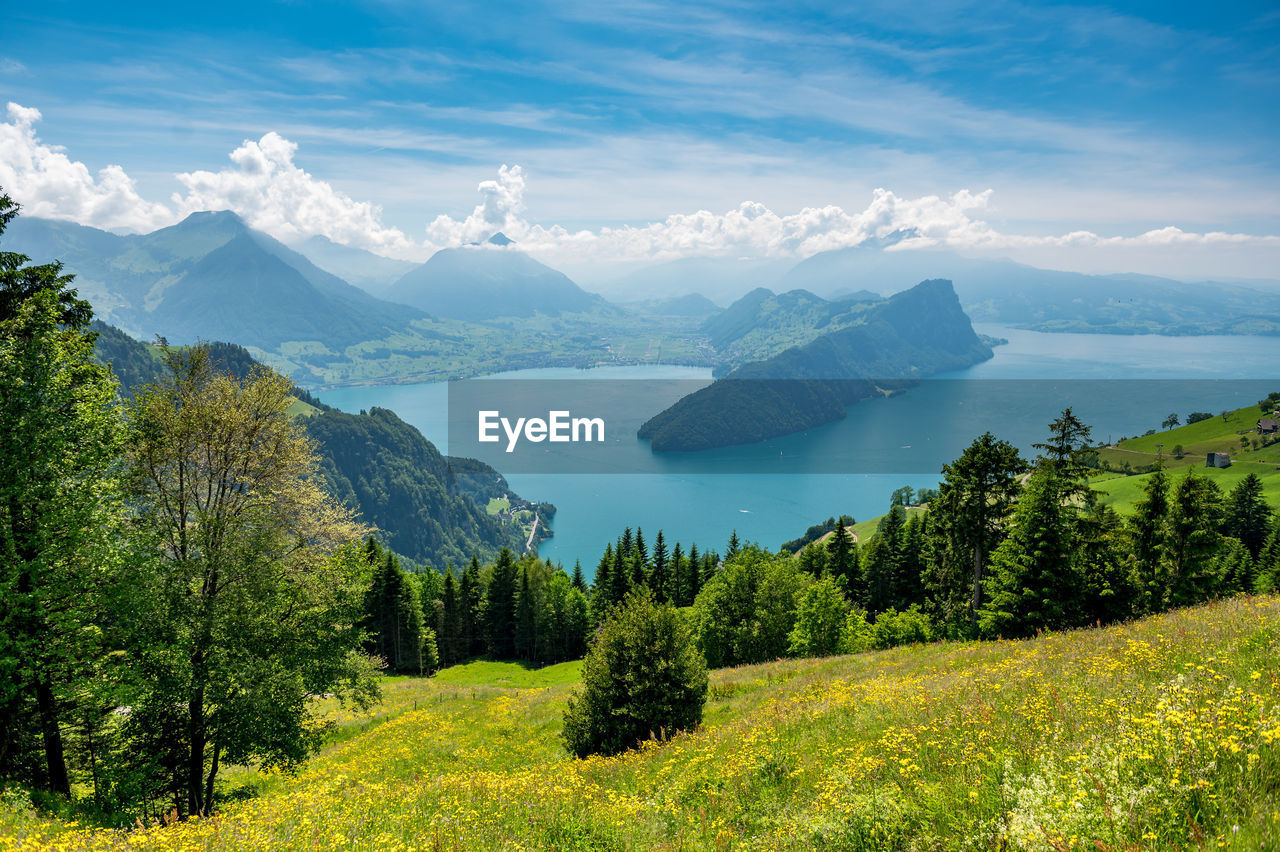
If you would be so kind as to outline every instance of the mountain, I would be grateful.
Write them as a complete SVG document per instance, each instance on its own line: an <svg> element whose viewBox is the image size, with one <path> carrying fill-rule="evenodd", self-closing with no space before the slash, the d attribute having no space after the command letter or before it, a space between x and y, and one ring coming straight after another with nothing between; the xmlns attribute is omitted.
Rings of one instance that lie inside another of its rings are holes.
<svg viewBox="0 0 1280 852"><path fill-rule="evenodd" d="M426 262L405 274L387 291L387 298L428 311L433 315L469 321L482 321L500 317L528 317L538 314L551 316L587 311L605 304L600 297L582 290L567 276L510 247L500 246L491 239L489 245L444 249L437 252Z"/></svg>
<svg viewBox="0 0 1280 852"><path fill-rule="evenodd" d="M835 301L824 299L806 290L797 289L778 294L764 288L758 288L745 295L722 312L706 320L700 329L724 359L717 373L727 373L736 366L750 361L766 359L791 346L803 345L826 333L859 321L869 305L883 300L876 294L867 294L869 298L852 298Z"/></svg>
<svg viewBox="0 0 1280 852"><path fill-rule="evenodd" d="M1280 292L1273 288L1209 281L1189 283L1161 277L1131 274L1095 275L1037 268L1012 261L969 258L945 250L884 251L866 246L822 252L797 264L784 278L784 284L829 294L852 286L893 293L922 278L951 278L962 304L974 321L993 322L1038 330L1130 334L1140 333L1183 334L1280 334Z"/></svg>
<svg viewBox="0 0 1280 852"><path fill-rule="evenodd" d="M475 553L483 560L492 560L503 547L522 552L527 532L512 520L486 513L490 497L506 497L541 514L543 530L555 508L545 504L534 506L511 494L505 479L495 469L474 460L445 457L417 430L390 411L376 407L355 416L331 408L305 420L308 433L317 443L321 458L320 469L333 496L358 509L363 520L377 527L392 550L441 570L450 562L461 568Z"/></svg>
<svg viewBox="0 0 1280 852"><path fill-rule="evenodd" d="M448 561L460 566L474 554L491 561L503 546L522 551L528 532L510 519L489 515L486 508L492 498L506 498L511 504L537 513L541 518L540 529L547 530L555 508L548 504L533 504L512 493L504 477L493 468L476 460L443 456L417 429L399 419L392 411L378 408L354 416L331 408L295 386L307 432L316 445L320 471L332 495L360 513L361 519L377 528L388 547L414 561L442 569ZM95 355L100 362L110 365L121 382L122 395L130 398L141 385L161 380L165 368L153 348L98 320L91 329L96 332ZM214 367L242 379L261 366L243 346L217 342L208 345Z"/></svg>
<svg viewBox="0 0 1280 852"><path fill-rule="evenodd" d="M41 263L58 257L77 278L77 286L103 319L142 337L161 335L174 342L187 343L199 338L233 339L264 350L276 350L288 342L309 342L337 348L404 330L423 313L374 298L265 234L252 230L235 214L226 211L195 213L173 226L140 236L120 236L68 223L20 217L4 238Z"/></svg>
<svg viewBox="0 0 1280 852"><path fill-rule="evenodd" d="M801 346L794 346L766 360L747 363L700 390L686 396L641 426L638 435L650 440L653 451L690 451L757 442L844 418L847 405L892 390L905 388L919 378L972 365L992 357L992 351L974 332L949 280L929 280L867 308L854 324L828 332Z"/></svg>
<svg viewBox="0 0 1280 852"><path fill-rule="evenodd" d="M714 302L727 303L758 287L774 288L795 262L791 260L760 260L725 258L689 257L642 267L618 277L590 281L593 290L616 300L655 299L672 298L694 292L703 294Z"/></svg>
<svg viewBox="0 0 1280 852"><path fill-rule="evenodd" d="M723 309L718 305L701 294L696 292L682 296L640 303L649 311L656 314L669 316L705 317L720 313Z"/></svg>
<svg viewBox="0 0 1280 852"><path fill-rule="evenodd" d="M361 249L335 243L323 236L317 235L291 246L320 268L376 296L382 296L400 278L419 264L409 261L389 258Z"/></svg>

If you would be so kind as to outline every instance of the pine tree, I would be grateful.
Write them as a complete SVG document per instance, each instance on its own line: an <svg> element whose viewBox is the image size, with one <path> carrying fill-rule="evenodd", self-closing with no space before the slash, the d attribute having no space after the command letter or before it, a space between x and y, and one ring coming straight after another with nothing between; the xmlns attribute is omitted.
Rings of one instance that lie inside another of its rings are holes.
<svg viewBox="0 0 1280 852"><path fill-rule="evenodd" d="M1270 534L1255 563L1254 569L1255 577L1255 589L1258 593L1263 594L1280 591L1280 512L1274 516Z"/></svg>
<svg viewBox="0 0 1280 852"><path fill-rule="evenodd" d="M900 506L892 506L890 511L881 521L877 532L863 553L862 570L866 585L866 601L868 610L873 614L890 609L905 609L898 597L903 584L900 578L902 570L902 552L905 521L905 510Z"/></svg>
<svg viewBox="0 0 1280 852"><path fill-rule="evenodd" d="M1033 472L1017 504L1010 533L992 555L989 574L983 586L987 601L979 612L979 627L985 636L1024 637L1043 629L1062 629L1078 622L1080 583L1073 562L1072 525L1051 466Z"/></svg>
<svg viewBox="0 0 1280 852"><path fill-rule="evenodd" d="M925 582L932 612L939 623L952 634L970 634L976 624L978 609L981 605L988 559L1005 535L1007 523L1020 487L1018 477L1028 468L1015 447L987 432L971 443L957 460L943 467L943 478L937 495L929 504L929 536Z"/></svg>
<svg viewBox="0 0 1280 852"><path fill-rule="evenodd" d="M1251 558L1256 560L1266 542L1272 514L1264 498L1262 480L1254 473L1248 473L1229 493L1223 517L1221 532L1240 541L1247 549Z"/></svg>
<svg viewBox="0 0 1280 852"><path fill-rule="evenodd" d="M687 597L687 576L681 543L677 542L672 552L670 563L670 577L671 599L674 605L678 607L688 606L691 602Z"/></svg>
<svg viewBox="0 0 1280 852"><path fill-rule="evenodd" d="M520 571L520 586L517 594L515 612L516 628L514 648L516 658L528 661L536 661L535 653L538 645L538 622L539 608L537 600L530 583L529 571L526 567Z"/></svg>
<svg viewBox="0 0 1280 852"><path fill-rule="evenodd" d="M641 528L637 527L631 560L631 568L632 586L637 588L648 584L649 562L647 549Z"/></svg>
<svg viewBox="0 0 1280 852"><path fill-rule="evenodd" d="M630 535L630 528L628 528L624 539L614 551L614 559L609 576L610 583L607 603L611 605L619 603L625 599L632 587L632 574L627 560L634 557L634 547Z"/></svg>
<svg viewBox="0 0 1280 852"><path fill-rule="evenodd" d="M736 529L732 531L727 546L724 561L727 562L733 559L739 552L741 545Z"/></svg>
<svg viewBox="0 0 1280 852"><path fill-rule="evenodd" d="M852 536L845 526L843 516L836 521L834 530L827 542L826 548L827 558L827 570L853 599L860 600L862 592L860 583L855 582L855 577L858 573L858 557Z"/></svg>
<svg viewBox="0 0 1280 852"><path fill-rule="evenodd" d="M701 564L699 552L695 542L690 547L689 552L686 585L686 600L690 606L696 598L702 587L701 572Z"/></svg>
<svg viewBox="0 0 1280 852"><path fill-rule="evenodd" d="M657 603L667 603L671 597L671 587L667 551L662 530L660 529L657 534L654 545L649 581L649 586Z"/></svg>
<svg viewBox="0 0 1280 852"><path fill-rule="evenodd" d="M1135 591L1134 610L1139 615L1156 613L1164 609L1168 582L1165 557L1167 548L1169 504L1168 481L1164 468L1159 468L1146 479L1144 497L1136 503L1128 525L1130 564L1130 583Z"/></svg>
<svg viewBox="0 0 1280 852"><path fill-rule="evenodd" d="M587 586L581 565L580 560L575 559L575 563L571 581L574 587L580 591L586 593Z"/></svg>
<svg viewBox="0 0 1280 852"><path fill-rule="evenodd" d="M597 566L593 580L593 599L597 610L603 611L611 601L612 583L611 573L612 574L614 559L614 551L612 543L607 543L605 551Z"/></svg>
<svg viewBox="0 0 1280 852"><path fill-rule="evenodd" d="M1192 467L1175 485L1170 501L1166 558L1168 565L1168 587L1166 604L1171 607L1180 607L1206 601L1220 593L1221 579L1218 575L1216 558L1222 539L1218 529L1221 513L1221 492L1212 480L1195 474Z"/></svg>
<svg viewBox="0 0 1280 852"><path fill-rule="evenodd" d="M517 577L517 568L512 552L507 548L503 548L494 564L493 573L485 595L485 633L490 654L497 659L512 659L515 652Z"/></svg>
<svg viewBox="0 0 1280 852"><path fill-rule="evenodd" d="M462 658L484 653L486 649L482 627L482 595L479 559L474 553L471 560L460 581L461 653Z"/></svg>
<svg viewBox="0 0 1280 852"><path fill-rule="evenodd" d="M462 640L462 620L461 604L452 570L445 572L443 600L443 631L437 635L438 652L440 664L445 667L457 664L462 658L461 646Z"/></svg>
<svg viewBox="0 0 1280 852"><path fill-rule="evenodd" d="M1041 451L1037 464L1047 467L1053 477L1060 483L1061 499L1070 500L1077 497L1087 501L1091 492L1086 483L1087 478L1096 460L1096 453L1088 445L1092 429L1074 416L1072 409L1068 407L1050 425L1050 437L1047 442L1032 444Z"/></svg>

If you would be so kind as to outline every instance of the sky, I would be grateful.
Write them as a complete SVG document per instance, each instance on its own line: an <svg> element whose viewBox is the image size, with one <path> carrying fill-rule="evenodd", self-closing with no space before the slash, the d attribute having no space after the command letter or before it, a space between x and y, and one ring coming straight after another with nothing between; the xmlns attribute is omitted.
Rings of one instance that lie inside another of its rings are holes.
<svg viewBox="0 0 1280 852"><path fill-rule="evenodd" d="M231 209L286 242L317 235L386 255L413 259L502 230L548 262L653 262L688 256L791 257L905 236L892 250L947 249L1071 269L1199 276L1280 278L1280 9L1273 3L1068 5L1012 2L704 3L637 0L538 3L258 2L104 4L46 0L5 9L0 36L0 186L34 214L125 232L149 231L201 209Z"/></svg>

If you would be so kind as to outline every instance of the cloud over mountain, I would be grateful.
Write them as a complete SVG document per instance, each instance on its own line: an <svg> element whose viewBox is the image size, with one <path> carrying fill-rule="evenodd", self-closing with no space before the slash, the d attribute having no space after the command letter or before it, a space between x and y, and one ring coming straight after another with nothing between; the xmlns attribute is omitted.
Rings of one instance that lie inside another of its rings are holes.
<svg viewBox="0 0 1280 852"><path fill-rule="evenodd" d="M171 224L194 211L230 209L260 230L289 243L318 235L335 242L398 258L423 259L437 249L480 242L500 231L517 241L519 249L550 260L659 260L695 256L764 257L807 257L822 251L871 244L897 251L939 247L963 251L1006 251L1052 249L1138 256L1142 251L1220 247L1280 248L1280 236L1188 231L1172 225L1129 236L1104 236L1084 229L1053 236L1002 233L982 217L991 207L994 190L904 198L885 188L875 189L866 208L850 212L836 205L806 207L794 213L779 213L753 200L719 214L704 209L638 225L575 230L531 222L525 217L528 178L521 165L501 165L496 178L479 182L480 203L462 220L441 214L427 225L423 243L410 238L399 228L383 224L381 207L369 201L357 201L294 163L299 146L274 131L243 143L229 154L231 165L218 171L198 170L174 175L186 193L174 192L168 205L143 199L122 167L109 164L94 176L85 164L71 159L61 147L46 144L35 133L40 111L10 102L7 123L0 123L0 185L25 207L29 215L68 220L101 228L140 232Z"/></svg>

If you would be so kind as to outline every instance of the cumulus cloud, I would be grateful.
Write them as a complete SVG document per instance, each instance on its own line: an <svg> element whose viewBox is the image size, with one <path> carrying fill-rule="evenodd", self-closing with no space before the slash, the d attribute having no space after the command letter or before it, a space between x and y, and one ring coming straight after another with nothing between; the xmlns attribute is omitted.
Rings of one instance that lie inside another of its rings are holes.
<svg viewBox="0 0 1280 852"><path fill-rule="evenodd" d="M8 122L0 123L0 186L22 205L27 215L68 220L99 228L140 232L171 224L174 220L174 213L163 205L146 201L137 194L134 182L119 165L107 165L94 176L83 163L71 160L60 146L48 146L36 135L35 126L41 118L40 111L10 102L7 106Z"/></svg>
<svg viewBox="0 0 1280 852"><path fill-rule="evenodd" d="M186 196L175 193L171 201L184 214L195 211L231 209L253 226L287 242L319 234L335 242L397 257L420 257L422 249L397 228L382 225L380 206L351 199L323 180L317 179L293 162L298 145L271 131L257 141L247 140L229 155L233 166L216 172L200 170L175 176L186 187Z"/></svg>
<svg viewBox="0 0 1280 852"><path fill-rule="evenodd" d="M648 224L572 231L561 226L532 223L525 218L526 172L518 165L502 165L495 179L479 182L480 201L463 220L441 214L427 225L424 242L417 242L395 227L384 225L379 205L355 200L295 164L298 145L274 132L246 141L228 155L232 164L219 171L193 171L174 175L186 193L173 193L169 205L144 200L123 168L112 164L94 174L81 162L72 160L61 147L45 144L35 133L40 111L8 103L8 122L0 123L0 183L31 215L70 220L100 228L141 232L168 225L193 211L231 209L253 226L287 242L321 234L335 242L395 257L421 259L436 248L482 242L499 230L518 242L516 247L554 260L631 261L661 260L692 256L806 257L822 251L870 244L896 251L936 248L976 251L1063 250L1077 256L1179 247L1280 246L1280 237L1220 232L1195 233L1171 225L1132 236L1104 236L1083 229L1049 237L1002 233L982 218L992 203L993 190L904 198L887 189L875 189L866 208L850 212L834 204L782 214L751 200L721 214L706 210L676 214Z"/></svg>
<svg viewBox="0 0 1280 852"><path fill-rule="evenodd" d="M482 242L497 232L502 232L511 237L526 237L533 229L520 217L524 210L525 175L519 164L509 167L505 164L500 167L497 179L482 181L477 188L483 199L466 219L459 221L445 215L438 216L427 228L427 237L432 244L448 246Z"/></svg>
<svg viewBox="0 0 1280 852"><path fill-rule="evenodd" d="M876 189L866 209L851 212L834 205L805 208L792 214L780 214L757 202L746 202L722 214L702 210L643 225L572 232L562 227L532 224L521 217L526 180L521 168L502 166L498 180L479 184L484 201L463 221L440 215L426 230L434 245L459 245L480 241L498 230L517 240L520 249L558 258L614 260L659 260L696 256L805 257L828 250L871 244L897 251L938 248L973 251L1050 247L1148 247L1166 245L1251 244L1280 246L1280 237L1217 232L1203 233L1187 232L1172 226L1129 237L1107 237L1085 230L1047 237L1000 233L980 216L990 205L994 190L962 190L951 195L903 198L884 188Z"/></svg>

